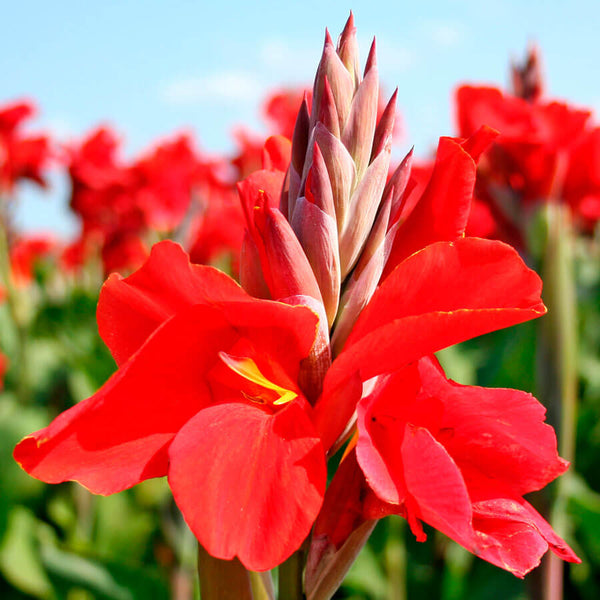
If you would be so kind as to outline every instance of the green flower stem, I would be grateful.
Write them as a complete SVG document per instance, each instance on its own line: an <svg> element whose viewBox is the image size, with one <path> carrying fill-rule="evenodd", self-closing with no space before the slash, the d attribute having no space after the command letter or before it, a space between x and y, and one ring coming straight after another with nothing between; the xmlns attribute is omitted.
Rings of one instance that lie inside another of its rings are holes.
<svg viewBox="0 0 600 600"><path fill-rule="evenodd" d="M272 579L270 571L264 572L256 572L250 571L249 574L252 593L254 600L275 600L275 595Z"/></svg>
<svg viewBox="0 0 600 600"><path fill-rule="evenodd" d="M201 596L202 600L254 600L249 573L237 558L230 560L223 560L212 557L202 546L198 544L198 571Z"/></svg>
<svg viewBox="0 0 600 600"><path fill-rule="evenodd" d="M388 518L388 539L385 549L385 565L388 579L387 600L406 600L406 574L407 561L406 550L404 540L404 522L400 517L392 516Z"/></svg>
<svg viewBox="0 0 600 600"><path fill-rule="evenodd" d="M574 239L568 208L556 203L549 203L546 208L547 236L543 257L542 276L544 283L544 300L548 308L548 314L540 322L540 349L538 365L542 394L542 400L549 410L549 417L557 429L559 454L571 463L570 470L557 481L550 519L556 532L562 537L568 534L567 501L570 476L574 469L577 401L577 318L574 261ZM543 596L545 600L561 600L563 596L563 561L550 553L544 578Z"/></svg>
<svg viewBox="0 0 600 600"><path fill-rule="evenodd" d="M15 364L17 397L21 402L25 402L29 399L28 394L27 365L27 316L23 309L24 307L18 292L13 283L12 278L8 234L8 216L6 212L7 203L6 199L0 198L0 281L5 290L7 306L15 329L16 339Z"/></svg>
<svg viewBox="0 0 600 600"><path fill-rule="evenodd" d="M301 600L304 598L303 589L303 571L305 559L305 552L302 547L283 563L279 567L279 584L278 588L279 594L278 596L280 600Z"/></svg>

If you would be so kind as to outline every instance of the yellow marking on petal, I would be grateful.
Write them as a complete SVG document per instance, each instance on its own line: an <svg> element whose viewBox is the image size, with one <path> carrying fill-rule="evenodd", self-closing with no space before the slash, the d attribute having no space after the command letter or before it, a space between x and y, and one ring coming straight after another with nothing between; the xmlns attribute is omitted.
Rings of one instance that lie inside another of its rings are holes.
<svg viewBox="0 0 600 600"><path fill-rule="evenodd" d="M280 397L272 403L275 405L280 405L285 404L295 399L298 395L294 391L286 389L272 382L263 375L256 364L251 358L245 357L235 357L221 351L219 356L228 367L236 373L251 382L274 392ZM249 396L242 391L247 398Z"/></svg>
<svg viewBox="0 0 600 600"><path fill-rule="evenodd" d="M341 459L340 463L346 458L355 447L357 443L359 435L358 429L355 429L355 430L345 450Z"/></svg>

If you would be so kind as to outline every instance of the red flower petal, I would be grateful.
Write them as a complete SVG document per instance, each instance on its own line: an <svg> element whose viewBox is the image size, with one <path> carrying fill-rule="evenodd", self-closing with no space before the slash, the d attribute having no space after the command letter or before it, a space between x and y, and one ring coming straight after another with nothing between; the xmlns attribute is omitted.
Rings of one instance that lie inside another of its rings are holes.
<svg viewBox="0 0 600 600"><path fill-rule="evenodd" d="M403 503L406 497L406 488L404 484L403 465L400 449L404 436L407 422L417 422L422 425L421 420L415 421L410 418L417 413L422 413L424 408L435 420L440 408L428 403L424 406L415 401L421 385L417 365L413 364L389 376L380 376L371 394L360 401L357 408L357 424L359 433L356 449L357 457L370 485L382 500L397 505Z"/></svg>
<svg viewBox="0 0 600 600"><path fill-rule="evenodd" d="M296 381L301 360L309 354L316 334L318 317L305 307L251 299L246 303L232 302L222 306L197 305L179 313L157 329L140 349L95 395L63 413L48 427L24 439L15 449L15 458L27 472L40 479L52 483L75 479L96 493L109 494L131 486L147 478L165 475L167 467L166 449L176 432L199 410L211 401L206 374L214 366L219 351L231 349L240 340L248 340L258 354L276 362L274 366L292 381Z"/></svg>
<svg viewBox="0 0 600 600"><path fill-rule="evenodd" d="M297 401L278 413L271 414L256 407L238 403L226 403L202 410L182 428L170 448L169 482L177 503L193 532L211 555L224 559L238 558L248 569L259 571L270 569L279 564L298 548L308 534L321 505L325 488L326 472L323 448L306 413Z"/></svg>
<svg viewBox="0 0 600 600"><path fill-rule="evenodd" d="M556 454L556 440L551 429L543 424L544 410L530 395L510 390L492 390L458 385L446 380L442 370L433 358L426 358L389 377L382 377L371 395L360 401L358 409L358 430L357 457L367 481L385 505L385 509L407 517L418 539L424 539L417 519L426 521L480 557L521 576L537 565L542 554L549 548L564 560L577 561L575 554L534 509L521 498L520 494L540 487L564 471L565 463Z"/></svg>
<svg viewBox="0 0 600 600"><path fill-rule="evenodd" d="M461 310L494 309L515 309L528 311L524 321L546 312L540 297L541 281L537 274L526 266L514 249L502 243L474 238L462 238L453 243L441 243L433 244L405 260L378 289L361 315L347 343L348 347L378 327L388 324L395 319L435 312L452 312ZM493 330L507 326L490 324ZM512 324L522 321L516 317Z"/></svg>
<svg viewBox="0 0 600 600"><path fill-rule="evenodd" d="M464 340L541 316L546 310L540 298L541 281L535 273L527 268L514 249L502 243L466 237L453 243L436 243L416 253L401 263L377 290L359 318L342 352L334 362L326 377L324 394L315 407L317 421L326 423L327 440L340 434L356 406L343 391L349 377L359 371L362 382L381 373L394 371L422 357Z"/></svg>
<svg viewBox="0 0 600 600"><path fill-rule="evenodd" d="M459 467L467 483L471 497L474 501L498 496L498 490L503 490L503 495L518 496L540 489L564 472L569 464L558 456L555 431L544 422L546 410L531 394L511 389L490 389L472 386L463 386L450 381L430 362L425 360L419 362L419 370L424 391L442 401L445 407L440 428L445 432L444 445Z"/></svg>
<svg viewBox="0 0 600 600"><path fill-rule="evenodd" d="M482 558L521 577L540 564L541 556L549 549L562 559L571 562L580 563L581 561L569 546L554 532L549 524L523 499L507 499L501 498L473 504L473 521L477 536L476 549L466 548L477 553Z"/></svg>
<svg viewBox="0 0 600 600"><path fill-rule="evenodd" d="M476 174L476 164L471 156L455 138L441 137L439 143L435 165L428 184L422 196L404 223L402 223L394 242L384 275L385 278L398 263L411 254L434 242L441 241L451 241L457 238L464 232L469 214Z"/></svg>
<svg viewBox="0 0 600 600"><path fill-rule="evenodd" d="M138 271L124 279L118 274L111 275L102 287L97 312L99 333L119 365L125 362L146 340L155 329L178 312L195 304L207 304L231 300L248 300L249 296L227 275L211 267L191 264L187 255L179 245L169 241L164 241L154 246L148 259Z"/></svg>
<svg viewBox="0 0 600 600"><path fill-rule="evenodd" d="M415 517L423 520L448 536L458 540L468 540L473 538L472 519L472 508L467 489L459 469L444 447L435 439L427 429L407 424L401 451L404 468L404 478L408 495L406 504L410 522L410 513L415 511Z"/></svg>
<svg viewBox="0 0 600 600"><path fill-rule="evenodd" d="M166 475L167 465L166 448L181 426L211 399L203 376L219 350L239 337L220 312L213 307L196 306L159 328L132 360L128 362L93 396L58 416L49 426L25 438L15 448L14 457L28 473L50 484L75 479L94 493L109 494L122 490L148 478Z"/></svg>

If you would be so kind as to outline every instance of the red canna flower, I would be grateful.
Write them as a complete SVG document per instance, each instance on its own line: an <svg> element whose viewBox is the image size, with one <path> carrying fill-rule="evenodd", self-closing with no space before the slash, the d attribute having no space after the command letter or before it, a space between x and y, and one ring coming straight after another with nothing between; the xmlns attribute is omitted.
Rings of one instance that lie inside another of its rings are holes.
<svg viewBox="0 0 600 600"><path fill-rule="evenodd" d="M513 66L514 95L492 87L460 86L456 92L457 118L460 135L469 137L478 127L485 124L498 130L500 135L485 156L479 172L477 189L478 207L471 217L468 230L472 234L501 238L520 246L524 246L522 226L532 209L542 203L557 201L569 206L576 224L584 231L591 231L600 216L600 185L597 175L600 137L591 120L591 112L563 102L551 101L544 98L537 49L532 49L524 66ZM491 226L490 219L495 220L495 227Z"/></svg>
<svg viewBox="0 0 600 600"><path fill-rule="evenodd" d="M105 271L138 268L148 256L148 238L156 237L156 232L174 234L191 248L194 260L208 262L225 253L238 254L243 234L243 216L236 196L234 186L224 173L224 161L201 156L194 149L192 139L186 135L181 135L156 145L146 154L130 163L123 162L117 157L118 141L116 135L108 128L100 128L93 132L78 146L69 148L69 169L72 182L71 209L82 218L83 231L77 246L85 251L99 245ZM230 227L226 231L221 225L224 220L230 221Z"/></svg>
<svg viewBox="0 0 600 600"><path fill-rule="evenodd" d="M564 160L563 156L571 150L574 142L584 133L591 112L556 102L546 102L530 103L520 98L504 94L500 90L492 88L462 86L457 92L458 119L460 135L467 137L483 124L488 125L501 132L490 154L491 168L497 170L494 175L519 193L524 202L535 202L548 198L554 191L553 187L557 169L564 168L557 162Z"/></svg>
<svg viewBox="0 0 600 600"><path fill-rule="evenodd" d="M592 231L595 225L600 219L600 126L585 132L573 147L562 187L562 198L571 208L573 214L577 215L580 227L585 231Z"/></svg>
<svg viewBox="0 0 600 600"><path fill-rule="evenodd" d="M0 193L11 193L14 184L21 179L29 179L41 186L46 185L42 172L50 157L49 140L46 136L38 136L34 137L24 136L20 129L23 121L31 117L36 110L31 102L21 102L0 107Z"/></svg>
<svg viewBox="0 0 600 600"><path fill-rule="evenodd" d="M567 470L568 464L557 456L555 432L543 422L545 410L531 395L519 391L461 386L448 380L434 359L425 358L378 382L372 394L360 402L358 409L358 426L357 459L370 486L381 500L388 504L388 510L405 516L418 540L426 538L419 521L425 521L479 556L522 577L539 563L542 554L549 548L562 558L571 562L580 562L568 545L555 534L549 525L522 497L526 493L538 490Z"/></svg>
<svg viewBox="0 0 600 600"><path fill-rule="evenodd" d="M388 177L395 95L377 119L379 90L374 44L362 77L359 70L354 23L351 15L336 47L328 33L313 90L312 111L304 100L296 120L291 150L281 137L270 138L260 154L263 168L238 184L247 226L239 265L243 289L214 268L191 265L180 247L167 241L156 245L144 266L125 280L113 274L102 289L98 310L99 331L120 368L96 395L60 415L50 426L22 440L14 455L27 472L50 483L75 479L96 493L114 493L149 477L167 475L177 504L200 542L214 557L239 559L249 570L271 569L299 548L315 523L307 573L307 590L326 584L330 558L352 541L364 543L372 520L394 511L405 515L420 537L420 521L428 522L487 559L519 574L532 567L549 544L569 560L577 559L521 497L545 484L567 468L557 456L555 440L535 399L519 392L463 388L447 381L430 355L452 344L543 315L540 280L512 248L500 242L464 237L479 155L497 133L484 127L467 139L442 138L432 172L411 178L411 152ZM326 457L358 430L356 447L341 464L324 502ZM500 398L513 410L505 423L498 423L496 404ZM471 462L464 457L479 449L482 455Z"/></svg>
<svg viewBox="0 0 600 600"><path fill-rule="evenodd" d="M144 267L125 280L113 274L102 288L98 309L99 331L119 365L119 370L95 395L60 415L50 426L24 439L15 450L15 458L30 474L51 483L75 479L95 493L108 494L120 491L148 478L166 475L182 514L204 547L213 555L227 560L237 555L246 567L255 570L271 569L297 549L307 535L321 504L325 483L325 455L311 419L311 410L297 381L301 362L309 353L314 342L318 319L310 309L250 298L231 278L210 267L191 265L180 247L168 241L156 245Z"/></svg>
<svg viewBox="0 0 600 600"><path fill-rule="evenodd" d="M13 243L10 249L10 256L13 281L18 285L24 285L28 283L33 279L34 273L34 266L39 260L57 253L59 250L59 244L51 235L37 234L38 235L21 236Z"/></svg>
<svg viewBox="0 0 600 600"><path fill-rule="evenodd" d="M144 215L144 222L147 227L160 231L168 231L174 229L182 220L188 211L192 200L192 194L199 167L199 159L193 146L191 137L187 135L179 135L174 138L160 143L146 154L134 162L130 167L134 183L134 195L136 204Z"/></svg>

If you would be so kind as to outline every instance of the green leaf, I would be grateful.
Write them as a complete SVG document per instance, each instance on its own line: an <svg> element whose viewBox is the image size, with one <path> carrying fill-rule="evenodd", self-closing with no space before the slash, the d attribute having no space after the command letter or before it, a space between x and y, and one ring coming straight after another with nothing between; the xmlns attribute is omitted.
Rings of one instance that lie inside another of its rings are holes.
<svg viewBox="0 0 600 600"><path fill-rule="evenodd" d="M37 598L46 599L54 598L53 590L41 561L38 534L39 527L43 526L28 509L20 506L15 506L8 516L8 528L0 546L0 570L8 582L21 591Z"/></svg>
<svg viewBox="0 0 600 600"><path fill-rule="evenodd" d="M44 426L48 420L44 409L37 407L21 407L12 396L6 393L2 395L0 406L0 480L2 484L2 491L0 495L0 540L6 528L8 515L15 503L28 501L40 497L44 489L44 484L25 473L14 460L12 456L13 448L22 437Z"/></svg>
<svg viewBox="0 0 600 600"><path fill-rule="evenodd" d="M385 599L387 590L387 580L378 560L370 546L366 545L361 552L348 573L343 583L343 588L357 593L366 594L375 600Z"/></svg>
<svg viewBox="0 0 600 600"><path fill-rule="evenodd" d="M150 546L150 538L155 529L155 523L150 513L133 504L133 495L127 493L123 493L105 497L96 497L96 517L97 521L94 538L94 552L100 556L127 557L134 561L142 560L146 551Z"/></svg>
<svg viewBox="0 0 600 600"><path fill-rule="evenodd" d="M168 600L169 592L166 583L156 570L105 561L73 554L49 544L42 547L41 557L49 577L56 589L57 593L60 597L65 597L74 589L81 589L90 593L95 600L137 600L141 598L151 598L155 600Z"/></svg>

